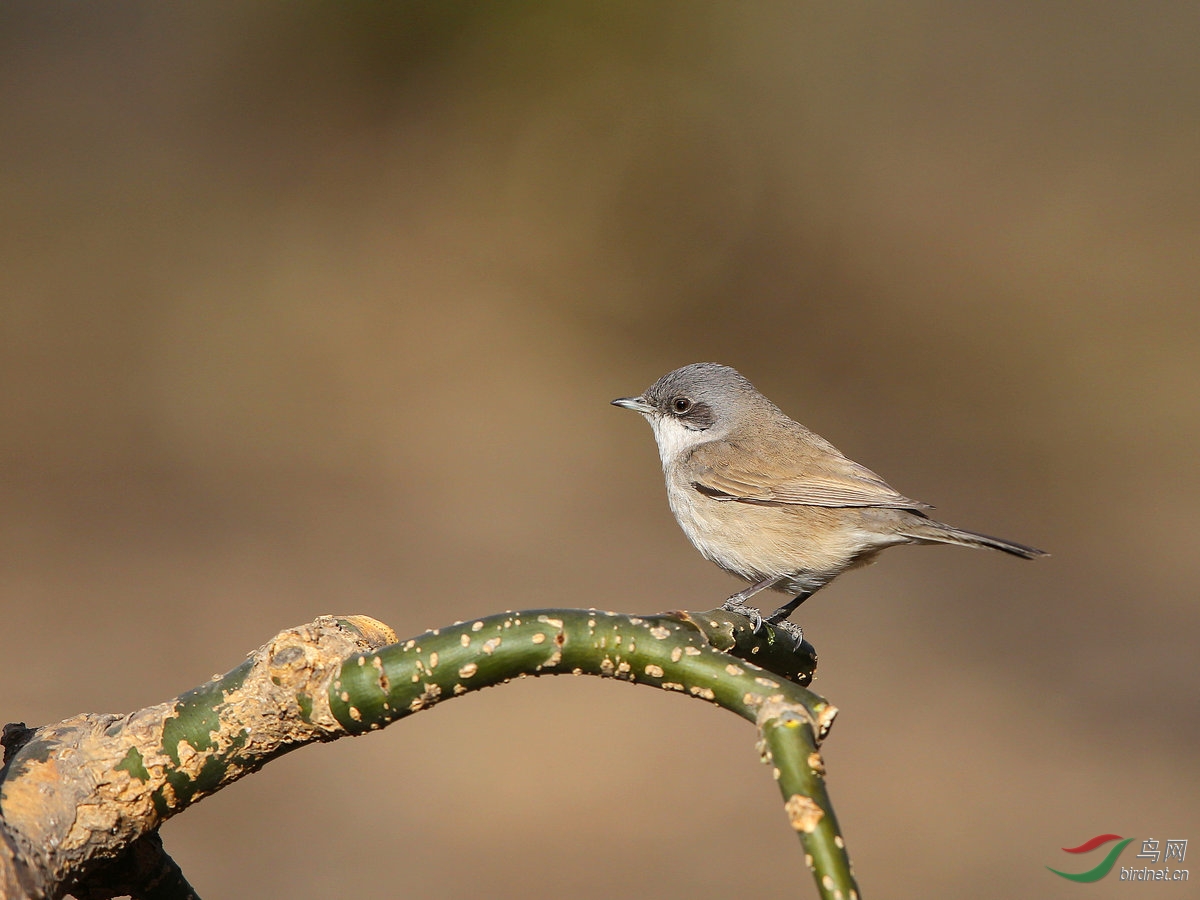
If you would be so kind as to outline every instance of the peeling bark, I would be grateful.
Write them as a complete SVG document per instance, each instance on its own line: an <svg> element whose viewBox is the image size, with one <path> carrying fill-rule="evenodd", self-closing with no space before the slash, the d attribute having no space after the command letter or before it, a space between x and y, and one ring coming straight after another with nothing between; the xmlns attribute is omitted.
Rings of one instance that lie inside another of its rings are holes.
<svg viewBox="0 0 1200 900"><path fill-rule="evenodd" d="M8 728L5 735L5 762L0 781L0 898L57 898L87 879L91 873L127 854L129 848L180 809L255 770L277 756L303 744L336 738L344 732L329 710L329 686L346 656L394 643L395 635L388 627L367 617L325 617L279 634L232 671L171 701L124 715L85 714L33 730Z"/></svg>

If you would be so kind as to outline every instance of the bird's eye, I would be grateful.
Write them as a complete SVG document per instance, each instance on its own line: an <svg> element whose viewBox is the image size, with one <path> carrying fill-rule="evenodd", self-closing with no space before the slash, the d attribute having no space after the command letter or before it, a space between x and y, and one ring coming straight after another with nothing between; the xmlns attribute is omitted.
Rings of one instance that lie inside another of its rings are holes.
<svg viewBox="0 0 1200 900"><path fill-rule="evenodd" d="M680 396L673 400L671 405L674 412L681 415L686 413L692 408L693 404L691 400L685 397Z"/></svg>

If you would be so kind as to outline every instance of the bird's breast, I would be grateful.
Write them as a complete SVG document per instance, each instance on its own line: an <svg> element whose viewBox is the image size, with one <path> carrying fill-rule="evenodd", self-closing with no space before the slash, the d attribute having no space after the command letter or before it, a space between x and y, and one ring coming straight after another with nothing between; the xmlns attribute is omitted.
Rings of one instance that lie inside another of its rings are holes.
<svg viewBox="0 0 1200 900"><path fill-rule="evenodd" d="M802 506L771 506L713 499L700 492L677 472L667 475L668 500L681 529L701 554L722 568L753 582L781 574L798 576L797 585L814 579L822 583L848 567L869 561L879 549L897 541L887 539L863 519L864 510Z"/></svg>

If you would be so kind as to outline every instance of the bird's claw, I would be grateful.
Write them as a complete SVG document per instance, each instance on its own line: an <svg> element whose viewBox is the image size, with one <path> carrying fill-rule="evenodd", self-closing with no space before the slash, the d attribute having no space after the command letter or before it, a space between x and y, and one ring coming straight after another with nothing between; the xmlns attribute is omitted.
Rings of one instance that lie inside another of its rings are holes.
<svg viewBox="0 0 1200 900"><path fill-rule="evenodd" d="M757 634L761 631L764 621L760 611L756 608L749 606L739 599L729 598L722 606L723 610L744 616L750 620L752 633Z"/></svg>
<svg viewBox="0 0 1200 900"><path fill-rule="evenodd" d="M763 629L764 625L770 625L786 633L795 639L797 644L803 642L803 631L801 626L787 619L786 611L782 610L764 618L759 609L749 606L738 597L731 597L725 601L722 606L723 610L744 616L750 621L752 634L759 635ZM784 615L778 615L782 611Z"/></svg>
<svg viewBox="0 0 1200 900"><path fill-rule="evenodd" d="M767 621L775 627L785 632L795 639L796 643L799 644L803 642L803 631L801 626L785 618L779 621L773 622L769 619Z"/></svg>

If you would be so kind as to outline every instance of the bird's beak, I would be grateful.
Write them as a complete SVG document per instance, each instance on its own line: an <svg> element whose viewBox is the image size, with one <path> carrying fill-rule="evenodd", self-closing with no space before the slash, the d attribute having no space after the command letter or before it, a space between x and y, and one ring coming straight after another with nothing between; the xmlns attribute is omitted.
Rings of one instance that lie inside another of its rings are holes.
<svg viewBox="0 0 1200 900"><path fill-rule="evenodd" d="M619 398L611 401L612 405L635 411L645 415L649 415L655 412L655 407L646 402L642 397L630 397L628 398Z"/></svg>

